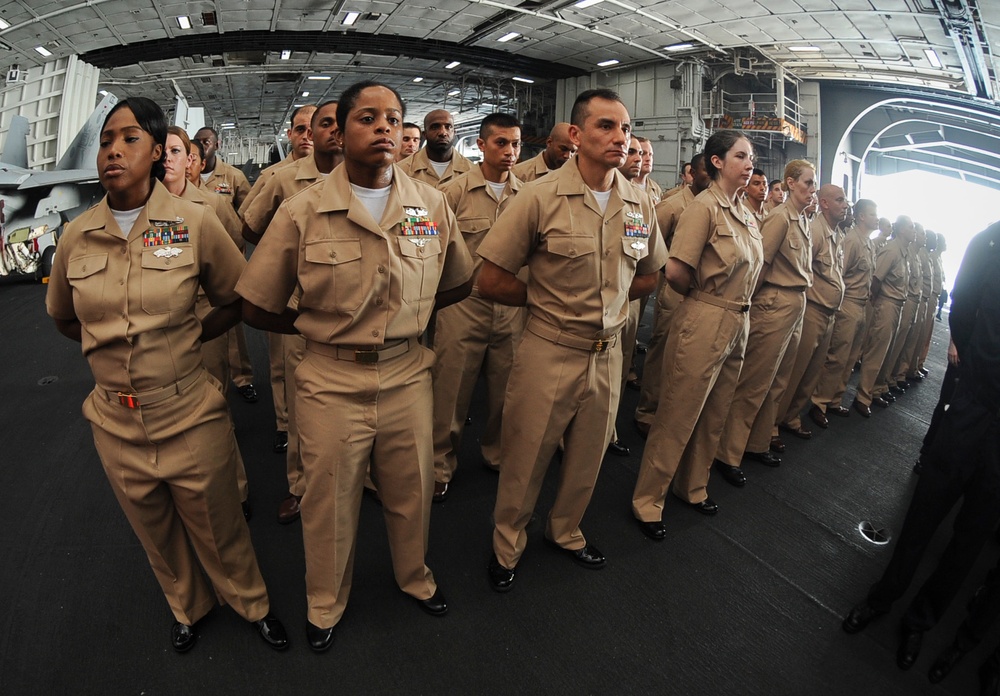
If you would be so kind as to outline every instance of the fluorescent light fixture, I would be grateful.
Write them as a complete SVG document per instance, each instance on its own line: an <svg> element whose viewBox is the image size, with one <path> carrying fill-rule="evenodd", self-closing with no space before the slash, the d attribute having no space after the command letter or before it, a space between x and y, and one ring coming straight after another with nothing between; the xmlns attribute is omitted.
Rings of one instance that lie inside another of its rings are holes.
<svg viewBox="0 0 1000 696"><path fill-rule="evenodd" d="M462 92L458 89L451 90L453 91L448 92L448 96L457 96Z"/></svg>
<svg viewBox="0 0 1000 696"><path fill-rule="evenodd" d="M305 98L310 96L310 92L308 91L303 91L302 96L304 98Z"/></svg>
<svg viewBox="0 0 1000 696"><path fill-rule="evenodd" d="M445 66L445 69L453 69L460 65L462 63L459 61L452 61Z"/></svg>
<svg viewBox="0 0 1000 696"><path fill-rule="evenodd" d="M176 18L178 25L181 29L186 30L191 28L191 23L189 17L185 15L181 15Z"/></svg>
<svg viewBox="0 0 1000 696"><path fill-rule="evenodd" d="M581 0L574 5L574 6L581 9L589 7L598 4L604 0Z"/></svg>
<svg viewBox="0 0 1000 696"><path fill-rule="evenodd" d="M293 104L293 108L299 108L305 105L303 104Z"/></svg>
<svg viewBox="0 0 1000 696"><path fill-rule="evenodd" d="M314 80L322 80L326 81L331 79L331 77L330 76L318 75L310 75L305 79Z"/></svg>
<svg viewBox="0 0 1000 696"><path fill-rule="evenodd" d="M234 129L237 127L234 125L223 125L219 127L223 130L229 130Z"/></svg>
<svg viewBox="0 0 1000 696"><path fill-rule="evenodd" d="M520 36L519 32L510 32L502 36L497 39L498 42L507 42L511 40Z"/></svg>
<svg viewBox="0 0 1000 696"><path fill-rule="evenodd" d="M796 52L819 52L822 50L816 46L806 45L803 46L788 46L789 50Z"/></svg>
<svg viewBox="0 0 1000 696"><path fill-rule="evenodd" d="M10 23L2 19L0 19L0 30L5 30L11 27Z"/></svg>
<svg viewBox="0 0 1000 696"><path fill-rule="evenodd" d="M282 50L280 56L281 60L289 60L292 52L291 50L285 49L287 50Z"/></svg>
<svg viewBox="0 0 1000 696"><path fill-rule="evenodd" d="M37 46L33 48L35 51L44 57L49 57L53 55L52 53L43 46Z"/></svg>
<svg viewBox="0 0 1000 696"><path fill-rule="evenodd" d="M597 66L602 67L609 67L614 65L619 64L620 61L616 59L610 59L597 63Z"/></svg>
<svg viewBox="0 0 1000 696"><path fill-rule="evenodd" d="M694 43L686 42L684 43L680 43L668 46L665 46L663 50L670 52L682 51L687 50L694 47Z"/></svg>
<svg viewBox="0 0 1000 696"><path fill-rule="evenodd" d="M940 59L934 49L929 48L924 50L925 56L934 68L942 68L943 65Z"/></svg>
<svg viewBox="0 0 1000 696"><path fill-rule="evenodd" d="M412 81L416 83L418 83L422 82L424 78L422 77L414 77Z"/></svg>
<svg viewBox="0 0 1000 696"><path fill-rule="evenodd" d="M345 25L353 25L357 21L360 16L360 12L354 11L348 11L345 16L342 23Z"/></svg>
<svg viewBox="0 0 1000 696"><path fill-rule="evenodd" d="M533 84L534 80L522 77L516 76L512 78L515 82L516 81L529 84Z"/></svg>
<svg viewBox="0 0 1000 696"><path fill-rule="evenodd" d="M229 127L235 127L235 123L233 122L228 122L220 124L220 127L224 128Z"/></svg>

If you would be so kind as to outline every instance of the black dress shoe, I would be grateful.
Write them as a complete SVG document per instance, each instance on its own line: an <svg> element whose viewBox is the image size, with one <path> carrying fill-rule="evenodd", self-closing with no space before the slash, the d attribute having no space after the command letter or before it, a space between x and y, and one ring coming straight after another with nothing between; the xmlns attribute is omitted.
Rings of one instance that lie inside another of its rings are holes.
<svg viewBox="0 0 1000 696"><path fill-rule="evenodd" d="M979 667L980 692L981 696L994 696L1000 692L1000 656L996 651Z"/></svg>
<svg viewBox="0 0 1000 696"><path fill-rule="evenodd" d="M640 391L642 387L641 386L641 381L637 378L635 379L631 379L626 381L626 387L633 390Z"/></svg>
<svg viewBox="0 0 1000 696"><path fill-rule="evenodd" d="M928 673L928 678L931 683L939 683L949 674L966 653L957 645L953 643L941 653L932 665Z"/></svg>
<svg viewBox="0 0 1000 696"><path fill-rule="evenodd" d="M881 398L889 404L895 403L897 400L894 394L890 391L883 394ZM877 398L874 400L877 401Z"/></svg>
<svg viewBox="0 0 1000 696"><path fill-rule="evenodd" d="M432 499L432 503L440 503L446 500L449 490L449 483L435 481Z"/></svg>
<svg viewBox="0 0 1000 696"><path fill-rule="evenodd" d="M923 635L923 631L901 628L900 635L900 643L897 652L897 666L904 671L910 669L918 658L922 644Z"/></svg>
<svg viewBox="0 0 1000 696"><path fill-rule="evenodd" d="M919 382L923 381L924 377L923 373L917 372L906 375L906 382Z"/></svg>
<svg viewBox="0 0 1000 696"><path fill-rule="evenodd" d="M594 570L603 568L606 564L606 560L602 553L593 545L587 544L579 549L567 549L558 545L553 541L545 537L546 543L555 549L571 556L575 562L583 567Z"/></svg>
<svg viewBox="0 0 1000 696"><path fill-rule="evenodd" d="M258 399L257 392L252 384L250 384L236 388L246 403L256 403Z"/></svg>
<svg viewBox="0 0 1000 696"><path fill-rule="evenodd" d="M488 568L488 574L491 586L494 591L501 593L508 592L512 587L515 576L515 570L507 568L501 565L494 555L490 561Z"/></svg>
<svg viewBox="0 0 1000 696"><path fill-rule="evenodd" d="M772 436L770 442L769 447L769 451L776 453L782 453L786 450L786 446L779 436Z"/></svg>
<svg viewBox="0 0 1000 696"><path fill-rule="evenodd" d="M801 439L811 440L812 432L804 428L800 425L795 427L787 423L779 423L779 429L786 431Z"/></svg>
<svg viewBox="0 0 1000 696"><path fill-rule="evenodd" d="M918 368L918 372L921 376L926 377L928 376L930 372L927 368L923 367L919 367L921 368Z"/></svg>
<svg viewBox="0 0 1000 696"><path fill-rule="evenodd" d="M825 429L829 427L829 422L825 413L817 406L813 405L808 412L810 419L819 427Z"/></svg>
<svg viewBox="0 0 1000 696"><path fill-rule="evenodd" d="M705 500L698 503L690 503L689 505L694 509L700 513L707 516L713 516L717 514L719 509L717 504L709 498L706 498Z"/></svg>
<svg viewBox="0 0 1000 696"><path fill-rule="evenodd" d="M781 459L770 451L759 453L761 452L748 452L744 452L743 458L752 461L763 464L772 468L780 466Z"/></svg>
<svg viewBox="0 0 1000 696"><path fill-rule="evenodd" d="M856 634L865 628L874 619L885 612L874 609L866 599L854 607L845 618L842 623L842 629L849 634Z"/></svg>
<svg viewBox="0 0 1000 696"><path fill-rule="evenodd" d="M171 633L171 643L174 650L179 653L184 653L191 649L196 643L196 636L192 626L176 622L173 625Z"/></svg>
<svg viewBox="0 0 1000 696"><path fill-rule="evenodd" d="M921 458L918 458L915 462L913 468L913 473L920 475L923 469L923 463Z"/></svg>
<svg viewBox="0 0 1000 696"><path fill-rule="evenodd" d="M634 518L645 536L655 541L663 541L666 536L666 528L663 522L661 521L646 522L637 518Z"/></svg>
<svg viewBox="0 0 1000 696"><path fill-rule="evenodd" d="M288 446L288 435L287 431L280 431L276 431L273 443L273 451L277 453L283 453L287 452Z"/></svg>
<svg viewBox="0 0 1000 696"><path fill-rule="evenodd" d="M637 342L635 348L636 354L646 354L648 350L648 345L644 343Z"/></svg>
<svg viewBox="0 0 1000 696"><path fill-rule="evenodd" d="M873 397L872 404L879 407L884 409L889 407L891 402L887 397L892 397L892 401L895 401L895 398L891 394L887 393L882 396Z"/></svg>
<svg viewBox="0 0 1000 696"><path fill-rule="evenodd" d="M746 478L744 472L740 467L729 465L717 459L713 460L713 468L718 471L724 480L735 487L741 488L745 486L746 482Z"/></svg>
<svg viewBox="0 0 1000 696"><path fill-rule="evenodd" d="M890 386L889 391L892 395L897 396L902 396L906 391L905 387L899 386L903 383L897 383L894 385Z"/></svg>
<svg viewBox="0 0 1000 696"><path fill-rule="evenodd" d="M307 622L306 632L310 649L318 653L324 652L332 646L335 626L327 628L320 628L314 625L310 622Z"/></svg>
<svg viewBox="0 0 1000 696"><path fill-rule="evenodd" d="M870 406L863 403L857 400L852 403L854 408L863 418L870 418L872 414ZM886 408L889 404L885 404Z"/></svg>
<svg viewBox="0 0 1000 696"><path fill-rule="evenodd" d="M850 416L850 409L842 406L835 406L827 409L827 415L831 414L836 416L845 418Z"/></svg>
<svg viewBox="0 0 1000 696"><path fill-rule="evenodd" d="M260 636L268 646L276 650L281 651L288 648L289 643L285 629L281 622L269 612L265 617L253 623L256 627Z"/></svg>
<svg viewBox="0 0 1000 696"><path fill-rule="evenodd" d="M448 611L448 607L447 602L439 587L437 588L432 596L427 599L415 599L423 610L429 614L437 617L444 616Z"/></svg>
<svg viewBox="0 0 1000 696"><path fill-rule="evenodd" d="M246 520L250 520L252 516L252 508L249 500L241 501L241 507L243 515Z"/></svg>
<svg viewBox="0 0 1000 696"><path fill-rule="evenodd" d="M608 453L621 457L628 457L630 454L630 449L619 440L614 440L609 444L607 449Z"/></svg>

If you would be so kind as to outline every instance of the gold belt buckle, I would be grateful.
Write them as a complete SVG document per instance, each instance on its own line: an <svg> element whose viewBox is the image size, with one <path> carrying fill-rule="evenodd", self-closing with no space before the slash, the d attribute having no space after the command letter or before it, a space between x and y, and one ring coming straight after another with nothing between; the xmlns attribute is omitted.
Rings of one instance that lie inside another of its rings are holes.
<svg viewBox="0 0 1000 696"><path fill-rule="evenodd" d="M136 395L128 394L118 391L117 396L120 404L128 408L133 409L139 408L140 405Z"/></svg>
<svg viewBox="0 0 1000 696"><path fill-rule="evenodd" d="M379 359L379 354L377 350L355 350L355 356L354 358L356 363L369 364L377 363Z"/></svg>
<svg viewBox="0 0 1000 696"><path fill-rule="evenodd" d="M599 339L593 343L592 352L599 353L605 351L609 344L609 339Z"/></svg>

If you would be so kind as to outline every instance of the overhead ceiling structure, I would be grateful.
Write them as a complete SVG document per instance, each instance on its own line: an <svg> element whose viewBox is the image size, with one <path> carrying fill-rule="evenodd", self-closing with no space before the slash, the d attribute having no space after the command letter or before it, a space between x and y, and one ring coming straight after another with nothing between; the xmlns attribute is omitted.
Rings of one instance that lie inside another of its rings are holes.
<svg viewBox="0 0 1000 696"><path fill-rule="evenodd" d="M603 70L617 70L655 62L702 61L710 65L731 64L736 57L782 69L791 79L865 81L920 87L967 96L995 106L1000 90L996 73L1000 33L1000 3L993 0L524 0L402 0L398 2L351 0L1 0L0 5L0 69L28 68L71 53L100 68L103 87L122 96L144 95L170 106L178 92L193 106L205 106L209 123L233 122L243 136L273 137L297 102L331 99L357 79L378 79L400 90L414 117L441 106L469 115L517 105L522 112L549 93L556 79Z"/></svg>

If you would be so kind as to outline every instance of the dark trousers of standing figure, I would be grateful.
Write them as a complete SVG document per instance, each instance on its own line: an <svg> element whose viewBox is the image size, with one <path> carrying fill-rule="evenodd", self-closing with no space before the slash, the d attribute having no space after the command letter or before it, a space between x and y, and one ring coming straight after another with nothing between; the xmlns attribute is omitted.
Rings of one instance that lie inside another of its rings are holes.
<svg viewBox="0 0 1000 696"><path fill-rule="evenodd" d="M959 379L959 370L957 366L949 362L944 376L939 400L932 414L931 420L920 450L921 455L929 451L946 409L954 394Z"/></svg>
<svg viewBox="0 0 1000 696"><path fill-rule="evenodd" d="M882 577L870 590L868 600L874 610L884 612L905 592L935 531L960 498L964 498L955 522L952 536L933 573L920 589L904 615L902 623L907 630L925 631L936 624L957 592L1000 519L1000 413L996 404L979 400L973 392L976 386L959 382L950 406L943 416L939 429L927 454L924 469L912 499L891 560Z"/></svg>

